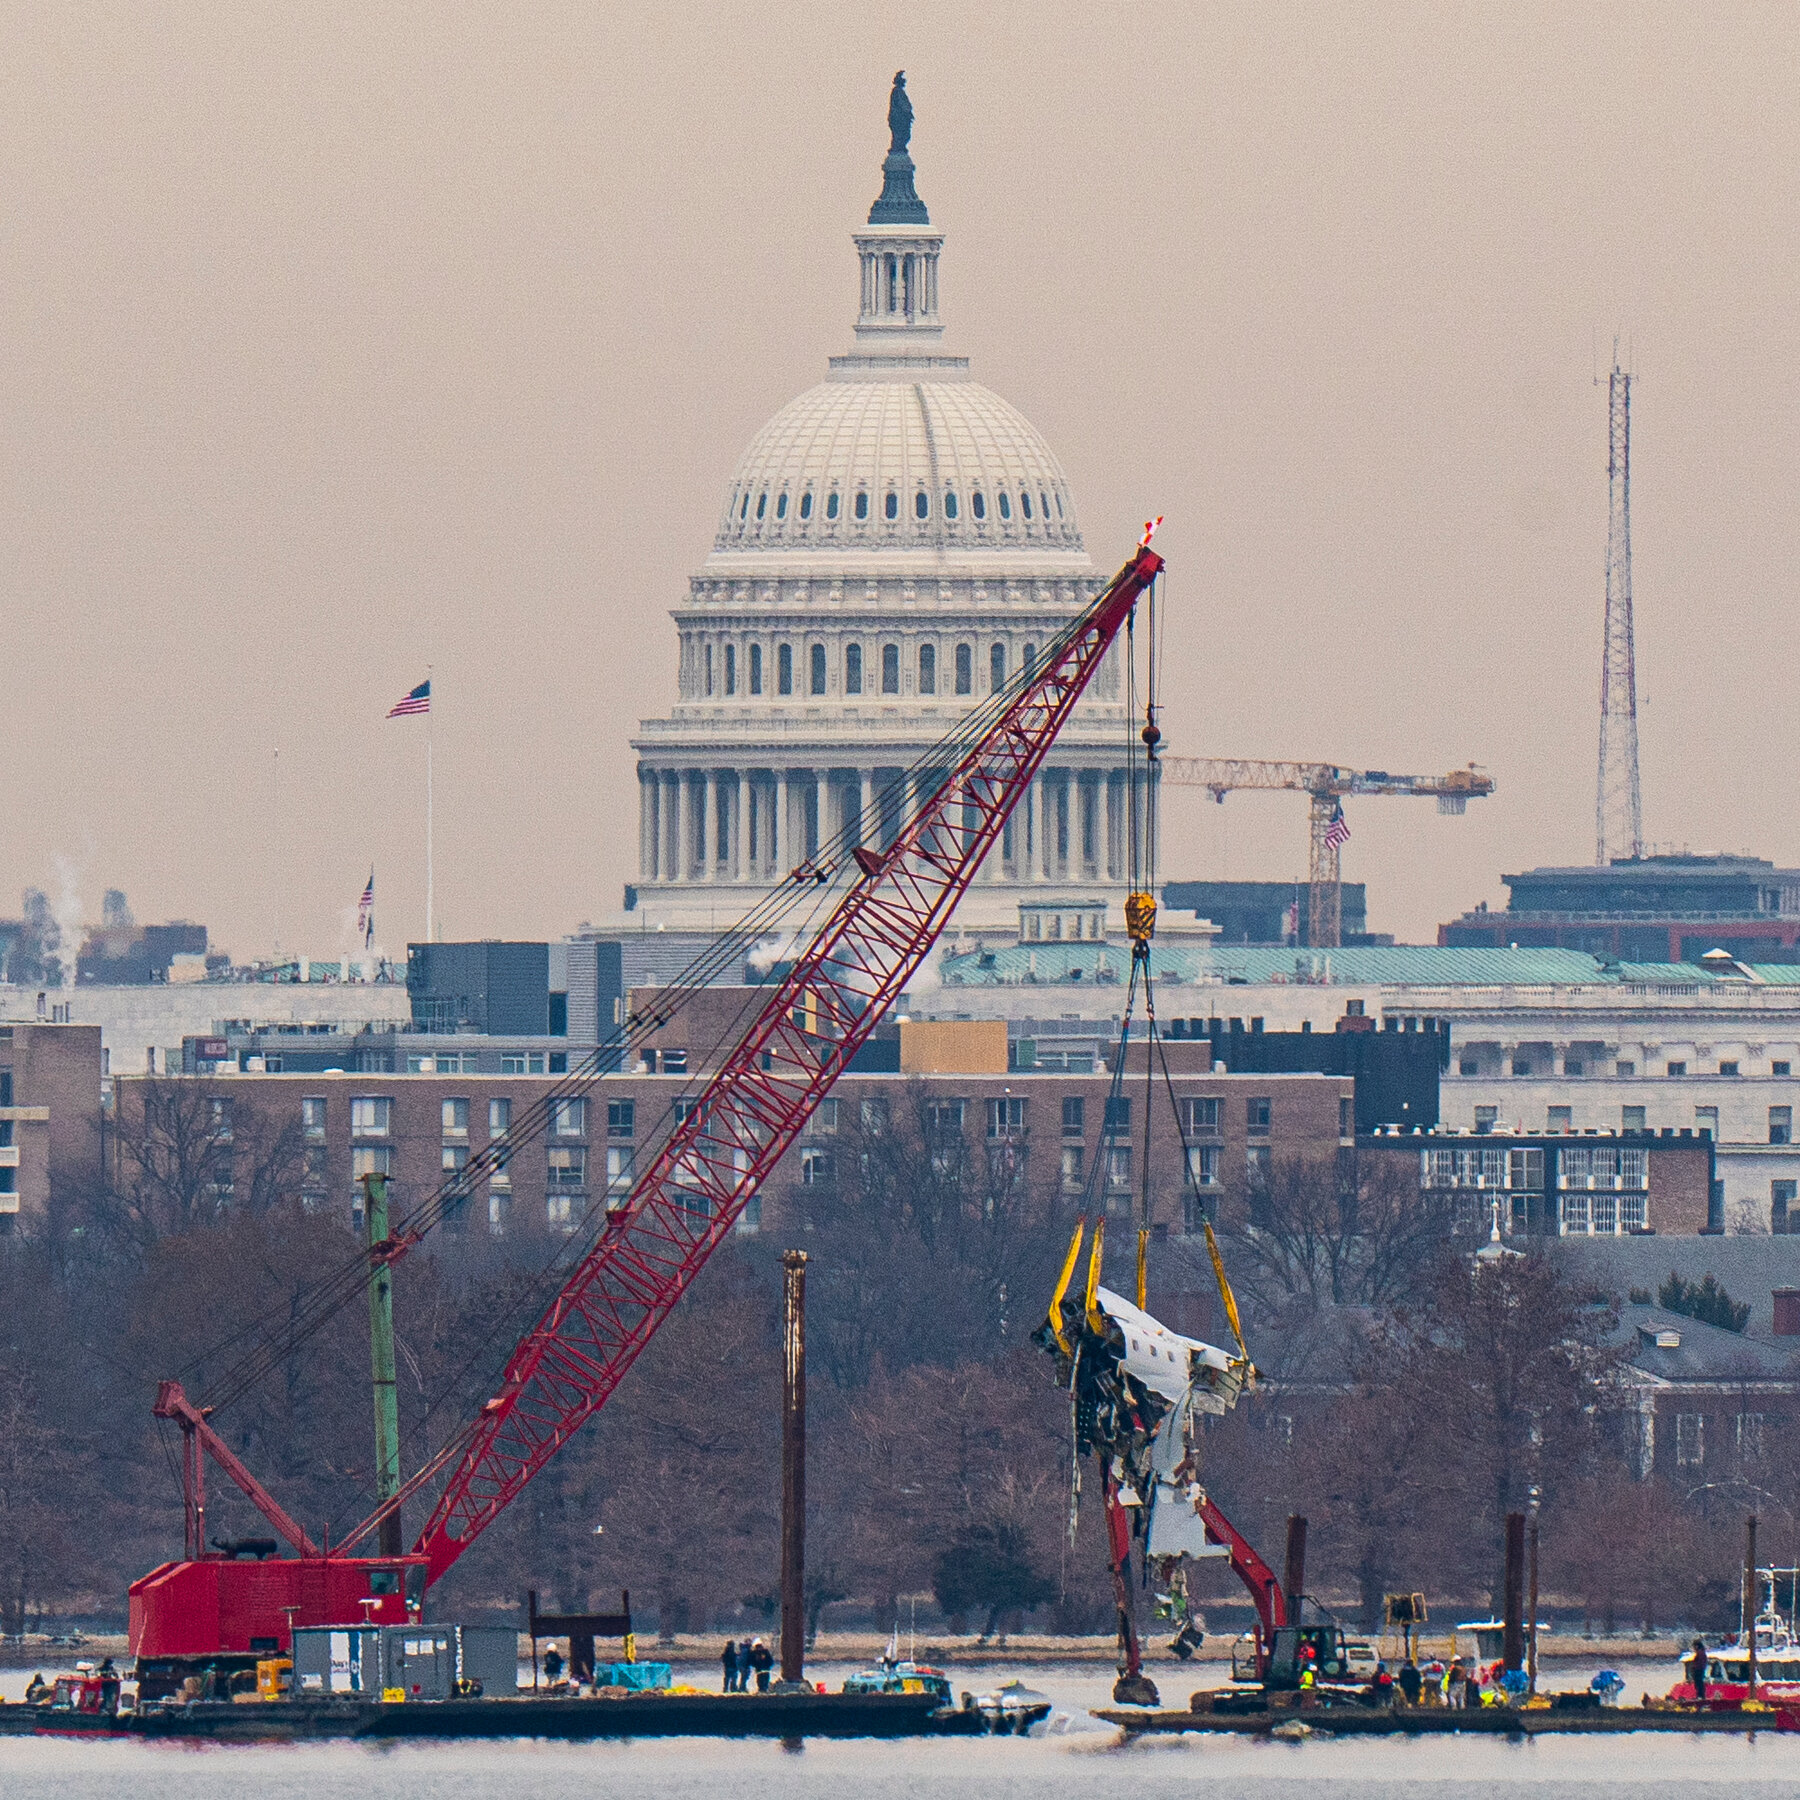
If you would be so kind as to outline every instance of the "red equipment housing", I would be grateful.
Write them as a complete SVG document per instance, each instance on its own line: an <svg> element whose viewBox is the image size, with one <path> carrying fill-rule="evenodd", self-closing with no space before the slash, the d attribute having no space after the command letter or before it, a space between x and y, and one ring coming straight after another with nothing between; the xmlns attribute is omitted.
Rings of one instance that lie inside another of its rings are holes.
<svg viewBox="0 0 1800 1800"><path fill-rule="evenodd" d="M441 1451L344 1541L347 1550L378 1532L406 1501L450 1471L410 1556L346 1557L315 1548L173 1383L162 1384L155 1413L180 1424L186 1437L187 1551L184 1562L164 1565L131 1586L131 1649L141 1658L199 1659L290 1647L292 1625L405 1621L408 1611L607 1398L926 956L1132 610L1164 566L1147 541L1139 549L1083 614L1046 651L1013 696L975 727L948 773L886 847L859 846L841 871L802 866L790 878L807 884L847 877L849 888L632 1188L608 1213L599 1235L508 1361L496 1393ZM297 1553L293 1559L248 1562L208 1551L204 1539L204 1459L211 1455ZM390 1263L418 1240L400 1234L370 1254Z"/></svg>

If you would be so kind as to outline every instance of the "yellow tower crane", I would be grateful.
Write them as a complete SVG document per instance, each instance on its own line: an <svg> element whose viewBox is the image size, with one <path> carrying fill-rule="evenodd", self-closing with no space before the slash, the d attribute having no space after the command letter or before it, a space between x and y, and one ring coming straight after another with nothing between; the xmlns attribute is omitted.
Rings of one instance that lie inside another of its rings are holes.
<svg viewBox="0 0 1800 1800"><path fill-rule="evenodd" d="M1343 820L1342 799L1346 796L1429 796L1437 798L1440 813L1463 814L1468 800L1493 794L1494 780L1472 766L1440 776L1395 775L1384 771L1359 771L1325 763L1162 757L1156 766L1164 784L1205 787L1221 805L1227 792L1238 790L1298 790L1310 795L1309 946L1335 949L1341 942L1341 846L1350 833Z"/></svg>

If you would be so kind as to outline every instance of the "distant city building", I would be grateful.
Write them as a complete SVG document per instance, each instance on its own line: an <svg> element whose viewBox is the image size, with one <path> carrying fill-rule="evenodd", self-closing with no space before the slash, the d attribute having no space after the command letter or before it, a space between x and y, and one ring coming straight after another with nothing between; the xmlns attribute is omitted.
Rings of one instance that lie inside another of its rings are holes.
<svg viewBox="0 0 1800 1800"><path fill-rule="evenodd" d="M83 1196L102 1165L102 1072L101 1032L90 1025L24 1023L0 1026L0 1236L10 1235L23 1223L28 1229L40 1226L49 1215L58 1192L70 1201Z"/></svg>
<svg viewBox="0 0 1800 1800"><path fill-rule="evenodd" d="M1289 946L1307 944L1310 934L1310 888L1308 882L1178 880L1166 883L1161 892L1162 905L1170 911L1190 911L1216 925L1221 945ZM1341 930L1345 945L1362 942L1392 943L1391 935L1372 940L1367 937L1366 884L1343 882Z"/></svg>
<svg viewBox="0 0 1800 1800"><path fill-rule="evenodd" d="M912 189L912 162L889 156L890 181L903 173L906 201L880 200L854 241L861 273L854 346L831 361L827 379L786 406L755 437L731 478L710 554L679 609L679 699L670 717L645 720L639 730L640 870L624 905L660 925L720 929L762 897L766 889L863 818L865 836L885 842L944 771L927 765L934 745L1041 653L1098 590L1062 465L1036 430L943 346L937 271L943 238ZM960 927L1011 929L1019 890L1048 886L1071 898L1116 902L1127 861L1127 721L1118 651L1110 653L957 912Z"/></svg>
<svg viewBox="0 0 1800 1800"><path fill-rule="evenodd" d="M1444 946L1557 947L1637 963L1693 963L1715 949L1748 963L1800 963L1800 870L1782 869L1763 859L1740 856L1683 854L1621 859L1604 866L1548 867L1502 877L1509 890L1509 908L1497 914L1481 907L1439 927L1438 940Z"/></svg>

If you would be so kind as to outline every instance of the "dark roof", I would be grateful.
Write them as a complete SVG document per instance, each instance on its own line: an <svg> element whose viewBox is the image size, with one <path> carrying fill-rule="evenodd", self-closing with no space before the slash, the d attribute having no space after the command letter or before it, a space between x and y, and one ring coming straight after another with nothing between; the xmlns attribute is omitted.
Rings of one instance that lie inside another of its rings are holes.
<svg viewBox="0 0 1800 1800"><path fill-rule="evenodd" d="M1569 1237L1555 1240L1554 1251L1570 1277L1590 1282L1624 1298L1635 1288L1654 1294L1672 1272L1695 1284L1711 1273L1735 1301L1751 1303L1747 1336L1768 1338L1773 1332L1772 1291L1779 1287L1800 1287L1800 1236L1761 1233L1714 1236L1677 1236Z"/></svg>
<svg viewBox="0 0 1800 1800"><path fill-rule="evenodd" d="M1647 1374L1674 1383L1758 1381L1787 1380L1800 1387L1800 1341L1749 1337L1653 1306L1637 1304L1621 1308L1620 1323L1608 1342L1627 1347L1630 1366ZM1677 1347L1659 1347L1655 1338L1659 1332L1671 1332L1679 1338Z"/></svg>

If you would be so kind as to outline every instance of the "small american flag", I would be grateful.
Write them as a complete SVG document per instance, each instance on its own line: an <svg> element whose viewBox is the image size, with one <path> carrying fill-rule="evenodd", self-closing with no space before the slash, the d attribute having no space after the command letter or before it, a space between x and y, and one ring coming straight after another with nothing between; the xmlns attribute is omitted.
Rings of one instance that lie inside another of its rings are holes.
<svg viewBox="0 0 1800 1800"><path fill-rule="evenodd" d="M1339 849L1352 836L1340 801L1336 806L1323 840L1330 849Z"/></svg>
<svg viewBox="0 0 1800 1800"><path fill-rule="evenodd" d="M413 689L390 709L386 717L393 718L428 713L430 709L431 682L427 679Z"/></svg>
<svg viewBox="0 0 1800 1800"><path fill-rule="evenodd" d="M370 875L360 899L358 911L358 928L363 935L365 948L372 948L373 934L374 877L372 868Z"/></svg>

